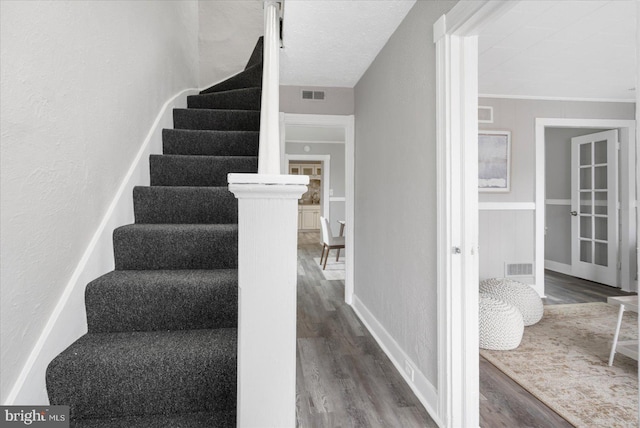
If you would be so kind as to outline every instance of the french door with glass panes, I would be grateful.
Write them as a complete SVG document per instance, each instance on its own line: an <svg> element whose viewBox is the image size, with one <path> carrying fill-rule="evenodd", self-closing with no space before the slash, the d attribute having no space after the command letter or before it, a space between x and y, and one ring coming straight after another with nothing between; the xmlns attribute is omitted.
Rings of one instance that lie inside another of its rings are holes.
<svg viewBox="0 0 640 428"><path fill-rule="evenodd" d="M617 286L618 226L618 193L617 189L618 175L617 171L618 159L618 130L611 130L572 138L571 159L571 177L572 199L571 210L572 274L578 277L612 286Z"/></svg>

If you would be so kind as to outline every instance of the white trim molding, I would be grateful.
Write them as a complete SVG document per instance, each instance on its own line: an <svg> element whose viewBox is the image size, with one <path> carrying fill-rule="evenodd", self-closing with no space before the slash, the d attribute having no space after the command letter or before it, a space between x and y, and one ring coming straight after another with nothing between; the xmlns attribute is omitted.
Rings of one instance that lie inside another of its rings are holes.
<svg viewBox="0 0 640 428"><path fill-rule="evenodd" d="M443 427L479 427L478 298L477 288L472 285L478 283L478 156L477 148L478 122L478 33L483 24L507 11L516 3L493 0L459 2L433 25L436 48L436 75L437 97L436 119L437 175L437 216L438 234L437 238L438 350L438 400L437 417Z"/></svg>
<svg viewBox="0 0 640 428"><path fill-rule="evenodd" d="M544 263L544 267L545 269L560 273L567 275L572 275L572 268L571 264L567 264L554 261L550 260L545 260Z"/></svg>
<svg viewBox="0 0 640 428"><path fill-rule="evenodd" d="M478 202L478 210L504 211L509 210L535 210L536 206L534 202Z"/></svg>
<svg viewBox="0 0 640 428"><path fill-rule="evenodd" d="M486 94L485 94L479 94L479 98L513 99L530 100L553 101L561 101L584 102L604 102L627 103L634 103L637 102L633 99L600 98L591 98L569 97L561 97L539 96L515 95Z"/></svg>
<svg viewBox="0 0 640 428"><path fill-rule="evenodd" d="M571 204L571 200L569 199L545 199L545 204L547 205L566 206L566 205L570 206Z"/></svg>
<svg viewBox="0 0 640 428"><path fill-rule="evenodd" d="M353 301L353 310L391 361L405 381L428 412L439 426L445 426L438 418L436 410L438 406L438 394L434 385L428 380L402 348L386 330L358 297L354 294ZM413 371L414 375L412 380L407 374L405 368L405 364L409 364Z"/></svg>

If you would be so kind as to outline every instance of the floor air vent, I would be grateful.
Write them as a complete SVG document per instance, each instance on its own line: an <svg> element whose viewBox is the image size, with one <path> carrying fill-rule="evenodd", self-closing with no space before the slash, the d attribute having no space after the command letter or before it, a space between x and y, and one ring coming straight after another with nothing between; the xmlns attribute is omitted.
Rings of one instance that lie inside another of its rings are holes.
<svg viewBox="0 0 640 428"><path fill-rule="evenodd" d="M533 263L505 263L505 277L524 277L533 276Z"/></svg>
<svg viewBox="0 0 640 428"><path fill-rule="evenodd" d="M318 91L302 90L302 99L309 100L324 100L325 98L325 92L323 91Z"/></svg>

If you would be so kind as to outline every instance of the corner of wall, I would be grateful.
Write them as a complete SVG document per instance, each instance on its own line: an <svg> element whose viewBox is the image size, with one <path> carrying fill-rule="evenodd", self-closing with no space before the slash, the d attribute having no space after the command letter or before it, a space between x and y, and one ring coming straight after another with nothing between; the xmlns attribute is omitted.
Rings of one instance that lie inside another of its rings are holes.
<svg viewBox="0 0 640 428"><path fill-rule="evenodd" d="M410 387L431 417L439 426L445 426L437 411L439 399L437 388L430 382L418 368L417 364L410 358L359 298L354 293L352 306L353 310L391 361L409 387ZM412 377L408 371L412 372Z"/></svg>

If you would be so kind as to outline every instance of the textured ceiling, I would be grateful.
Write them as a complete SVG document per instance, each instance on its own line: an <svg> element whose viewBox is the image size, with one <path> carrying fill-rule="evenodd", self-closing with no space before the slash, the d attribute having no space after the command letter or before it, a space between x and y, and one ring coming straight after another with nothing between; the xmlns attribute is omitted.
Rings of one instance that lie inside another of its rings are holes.
<svg viewBox="0 0 640 428"><path fill-rule="evenodd" d="M284 31L284 48L281 52L281 71L280 76L282 85L307 85L337 87L354 87L411 8L416 0L342 0L338 1L316 0L287 0L285 4Z"/></svg>
<svg viewBox="0 0 640 428"><path fill-rule="evenodd" d="M635 100L635 92L628 89L635 87L636 67L636 6L634 0L592 1L521 1L503 16L486 26L481 32L479 40L480 51L479 62L479 93L484 94L536 97L624 100Z"/></svg>

